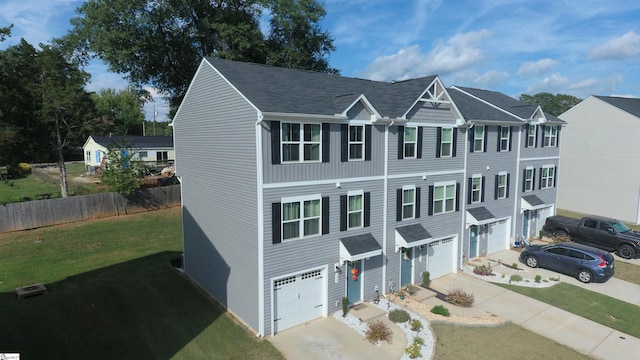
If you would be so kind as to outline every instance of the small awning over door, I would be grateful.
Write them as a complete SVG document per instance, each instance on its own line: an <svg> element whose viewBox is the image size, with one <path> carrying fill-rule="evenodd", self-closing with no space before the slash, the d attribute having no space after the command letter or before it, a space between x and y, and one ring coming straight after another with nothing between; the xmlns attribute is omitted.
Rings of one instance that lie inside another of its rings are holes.
<svg viewBox="0 0 640 360"><path fill-rule="evenodd" d="M544 201L535 195L525 195L527 196L522 196L521 207L522 210L536 210L547 207L547 206Z"/></svg>
<svg viewBox="0 0 640 360"><path fill-rule="evenodd" d="M432 237L427 231L421 224L414 224L401 227L395 228L395 250L397 253L399 249L403 247L406 248L414 247L427 244L428 242L432 240Z"/></svg>
<svg viewBox="0 0 640 360"><path fill-rule="evenodd" d="M496 221L495 217L485 206L482 206L471 209L467 209L467 213L466 222L467 226L472 225L484 225Z"/></svg>
<svg viewBox="0 0 640 360"><path fill-rule="evenodd" d="M340 262L349 261L355 261L375 256L382 255L382 248L378 242L373 236L372 234L368 233L369 234L357 235L340 239Z"/></svg>

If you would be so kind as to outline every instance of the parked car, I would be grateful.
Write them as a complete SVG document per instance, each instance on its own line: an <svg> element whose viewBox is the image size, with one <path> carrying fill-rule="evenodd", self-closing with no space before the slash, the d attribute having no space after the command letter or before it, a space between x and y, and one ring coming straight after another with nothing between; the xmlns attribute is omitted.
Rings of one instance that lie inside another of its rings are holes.
<svg viewBox="0 0 640 360"><path fill-rule="evenodd" d="M555 235L569 235L573 241L592 246L606 251L615 252L621 257L627 259L631 259L640 255L640 233L633 231L622 222L612 219L596 216L586 216L579 220L563 216L551 216L546 219L543 229L548 233Z"/></svg>
<svg viewBox="0 0 640 360"><path fill-rule="evenodd" d="M584 283L594 282L604 282L614 275L614 257L606 251L582 244L571 242L562 242L557 244L537 245L530 245L524 248L519 257L520 261L533 268L539 267L574 276L580 281Z"/></svg>

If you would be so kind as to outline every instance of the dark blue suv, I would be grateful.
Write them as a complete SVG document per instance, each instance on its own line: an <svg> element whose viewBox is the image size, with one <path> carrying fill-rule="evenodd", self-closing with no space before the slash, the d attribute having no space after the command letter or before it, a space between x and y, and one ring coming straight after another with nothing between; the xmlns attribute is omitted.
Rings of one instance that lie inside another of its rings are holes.
<svg viewBox="0 0 640 360"><path fill-rule="evenodd" d="M530 245L524 248L520 255L519 259L528 266L534 268L539 267L574 276L580 281L584 283L594 282L604 282L614 275L614 258L610 253L590 246L572 242L562 242L562 243L543 245Z"/></svg>

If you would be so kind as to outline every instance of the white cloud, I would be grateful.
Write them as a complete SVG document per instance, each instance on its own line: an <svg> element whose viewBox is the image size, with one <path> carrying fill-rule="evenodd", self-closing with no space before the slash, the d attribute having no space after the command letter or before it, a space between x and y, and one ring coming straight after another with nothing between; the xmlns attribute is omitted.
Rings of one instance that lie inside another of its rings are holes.
<svg viewBox="0 0 640 360"><path fill-rule="evenodd" d="M527 94L536 94L542 92L546 92L554 94L567 94L575 96L579 98L585 98L592 95L606 95L611 93L616 89L618 85L624 81L624 77L620 74L616 74L608 78L599 79L595 78L591 78L576 80L572 80L558 73L554 73L553 75L529 86L526 91Z"/></svg>
<svg viewBox="0 0 640 360"><path fill-rule="evenodd" d="M525 93L531 95L543 92L546 92L554 94L559 93L565 93L561 90L567 89L570 83L568 78L563 76L559 73L555 73L550 76L545 78L538 82L533 84L528 87Z"/></svg>
<svg viewBox="0 0 640 360"><path fill-rule="evenodd" d="M590 50L586 59L593 60L619 59L632 57L639 53L640 53L640 36L631 30L630 32L625 33L622 37L613 38L601 45L595 47Z"/></svg>
<svg viewBox="0 0 640 360"><path fill-rule="evenodd" d="M517 73L519 75L523 75L532 74L536 75L544 73L548 71L552 67L558 63L558 61L549 58L545 58L534 62L532 61L528 61L522 64L519 69Z"/></svg>
<svg viewBox="0 0 640 360"><path fill-rule="evenodd" d="M463 69L480 62L484 59L483 51L477 46L492 35L488 30L480 30L457 35L444 42L439 42L429 54L422 54L420 46L416 45L407 48L401 49L395 54L376 58L363 72L363 77L380 81L399 80L436 74L442 75Z"/></svg>
<svg viewBox="0 0 640 360"><path fill-rule="evenodd" d="M473 81L475 87L486 89L490 89L494 87L494 85L499 83L509 78L509 73L505 71L499 71L491 70L479 76L475 79Z"/></svg>

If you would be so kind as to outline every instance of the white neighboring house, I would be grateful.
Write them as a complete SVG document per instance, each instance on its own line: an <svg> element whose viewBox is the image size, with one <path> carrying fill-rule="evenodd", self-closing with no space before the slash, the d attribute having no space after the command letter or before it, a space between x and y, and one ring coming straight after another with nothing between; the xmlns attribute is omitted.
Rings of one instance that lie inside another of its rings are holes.
<svg viewBox="0 0 640 360"><path fill-rule="evenodd" d="M586 214L594 214L609 217L636 224L640 222L640 99L604 96L590 96L558 117L569 124L563 132L563 144L560 158L561 170L559 174L558 204L559 208Z"/></svg>
<svg viewBox="0 0 640 360"><path fill-rule="evenodd" d="M108 151L108 147L112 144L125 146L136 151L137 155L136 160L141 160L147 165L157 167L173 166L175 159L175 153L172 136L100 136L90 135L83 146L84 159L86 172L89 174L95 174L97 169L101 166L104 158Z"/></svg>

